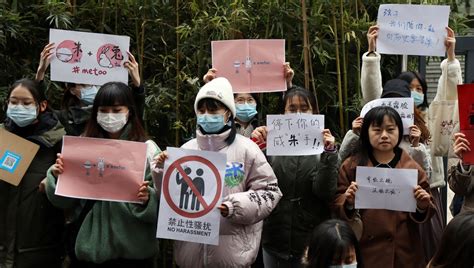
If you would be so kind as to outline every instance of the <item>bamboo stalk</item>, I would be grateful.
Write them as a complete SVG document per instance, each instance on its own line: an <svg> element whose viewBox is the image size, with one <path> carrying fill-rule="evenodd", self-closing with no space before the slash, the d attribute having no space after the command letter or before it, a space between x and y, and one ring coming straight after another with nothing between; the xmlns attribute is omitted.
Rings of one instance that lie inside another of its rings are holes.
<svg viewBox="0 0 474 268"><path fill-rule="evenodd" d="M309 51L308 44L307 39L308 41L307 32L307 24L306 5L305 0L301 0L302 10L303 30L303 47L304 67L305 87L305 89L309 90Z"/></svg>
<svg viewBox="0 0 474 268"><path fill-rule="evenodd" d="M341 75L340 67L339 48L338 35L336 18L336 14L334 6L332 6L332 19L333 21L335 45L336 51L335 50L336 56L336 65L338 93L339 118L340 122L339 121L340 125L341 133L344 128L343 104L342 94Z"/></svg>
<svg viewBox="0 0 474 268"><path fill-rule="evenodd" d="M179 34L180 33L176 32L176 105L175 109L176 113L176 122L180 122L180 111L179 106L180 102L179 89L180 75L179 56L179 47L180 43ZM179 25L179 0L176 0L176 27L180 26ZM179 138L180 130L179 132L180 127L176 127L175 130L175 146L179 146Z"/></svg>
<svg viewBox="0 0 474 268"><path fill-rule="evenodd" d="M347 63L348 59L346 57L346 47L344 21L344 11L343 0L340 0L340 15L341 35L341 39L342 61L342 67L343 87L343 91L344 107L348 107L348 85L347 78ZM348 122L348 111L347 108L344 112L344 122ZM342 133L346 133L346 125L344 124L342 129Z"/></svg>
<svg viewBox="0 0 474 268"><path fill-rule="evenodd" d="M356 68L357 70L356 81L357 99L360 100L361 96L361 86L360 82L361 70L360 68L361 64L361 60L360 49L361 51L360 40L358 39L356 39L356 51L357 63ZM359 16L358 1L360 0L355 0L355 13L356 21L359 22Z"/></svg>

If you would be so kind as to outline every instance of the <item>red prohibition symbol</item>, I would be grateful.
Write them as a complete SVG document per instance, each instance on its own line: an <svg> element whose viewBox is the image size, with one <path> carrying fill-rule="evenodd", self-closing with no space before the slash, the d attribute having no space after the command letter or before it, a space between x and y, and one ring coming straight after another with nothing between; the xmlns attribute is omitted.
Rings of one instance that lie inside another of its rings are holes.
<svg viewBox="0 0 474 268"><path fill-rule="evenodd" d="M170 165L165 174L163 180L163 193L164 197L171 209L181 216L189 218L196 218L201 217L205 215L211 211L216 205L218 201L221 194L222 188L222 181L219 172L215 166L208 160L202 157L198 156L186 156L177 160ZM181 165L187 162L193 162L199 162L209 167L213 174L216 180L217 188L216 194L214 198L210 204L206 202L201 194L195 186L189 176L185 172ZM193 192L204 209L202 211L194 212L188 212L181 209L174 203L170 195L169 190L169 184L171 176L174 170L177 170L192 191Z"/></svg>

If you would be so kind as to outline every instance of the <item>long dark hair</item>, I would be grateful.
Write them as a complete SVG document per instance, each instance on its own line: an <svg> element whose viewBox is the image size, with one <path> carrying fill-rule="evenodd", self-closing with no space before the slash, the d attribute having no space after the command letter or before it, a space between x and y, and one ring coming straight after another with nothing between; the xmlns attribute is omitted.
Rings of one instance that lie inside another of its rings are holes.
<svg viewBox="0 0 474 268"><path fill-rule="evenodd" d="M285 93L283 98L282 105L281 109L284 114L285 110L286 103L296 96L302 98L305 102L307 105L311 106L313 115L318 113L317 109L316 100L316 99L314 95L311 91L305 89L305 88L297 86L293 86Z"/></svg>
<svg viewBox="0 0 474 268"><path fill-rule="evenodd" d="M131 90L126 84L119 82L110 82L101 86L94 100L91 116L87 124L84 134L85 137L108 138L109 134L98 124L97 119L98 110L100 106L127 106L129 110L128 122L127 123L122 130L128 127L129 131L128 136L128 140L133 141L146 141L147 137L138 117L137 110Z"/></svg>
<svg viewBox="0 0 474 268"><path fill-rule="evenodd" d="M360 250L358 241L351 227L344 221L336 219L332 219L323 222L316 227L312 233L307 252L307 257L305 255L306 267L317 268L326 268L332 265L333 260L338 260L343 259L350 248L353 246L356 254L357 267L363 267L362 255Z"/></svg>
<svg viewBox="0 0 474 268"><path fill-rule="evenodd" d="M197 106L198 110L203 108L207 108L211 110L226 109L227 112L231 113L230 109L221 102L215 99L211 98L203 98L198 102ZM236 128L235 121L232 115L229 118L230 123L231 121L231 126L224 126L224 128L218 133L216 134L222 133L230 128L231 130L228 137L227 137L225 141L228 145L232 144L235 139L237 132ZM201 132L205 133L205 131L199 126L198 126L201 131Z"/></svg>
<svg viewBox="0 0 474 268"><path fill-rule="evenodd" d="M442 236L440 245L431 262L431 267L451 267L455 268L474 267L474 256L473 252L474 246L474 211L467 211L455 216L449 223L445 229Z"/></svg>
<svg viewBox="0 0 474 268"><path fill-rule="evenodd" d="M417 79L422 87L424 98L423 102L417 107L424 109L428 108L427 93L427 85L426 80L418 73L413 71L409 71L407 72L403 72L396 78L404 80L409 84L415 79Z"/></svg>
<svg viewBox="0 0 474 268"><path fill-rule="evenodd" d="M359 155L359 165L366 165L368 160L369 153L371 153L373 149L370 143L369 128L372 124L376 126L380 126L383 122L385 117L386 116L395 122L398 128L399 134L398 141L395 147L398 147L401 142L403 138L403 125L402 120L400 116L396 110L387 106L373 107L364 117L363 123L361 128L360 133L359 145L353 149L352 155Z"/></svg>
<svg viewBox="0 0 474 268"><path fill-rule="evenodd" d="M45 101L47 99L46 98L43 87L42 89L39 84L33 80L27 78L23 78L14 82L9 89L4 105L4 111L6 111L8 107L9 100L12 92L15 89L19 86L23 86L25 88L31 93L36 104L39 106L41 102Z"/></svg>

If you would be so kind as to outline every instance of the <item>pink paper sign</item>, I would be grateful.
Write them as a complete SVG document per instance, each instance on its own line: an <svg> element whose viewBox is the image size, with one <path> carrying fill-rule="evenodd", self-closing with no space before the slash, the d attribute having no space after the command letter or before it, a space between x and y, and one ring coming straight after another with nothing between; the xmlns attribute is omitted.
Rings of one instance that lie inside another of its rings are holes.
<svg viewBox="0 0 474 268"><path fill-rule="evenodd" d="M464 133L469 141L473 144L474 140L474 84L457 85L458 95L459 121L460 125L460 132ZM463 162L466 164L474 164L474 151L463 152Z"/></svg>
<svg viewBox="0 0 474 268"><path fill-rule="evenodd" d="M144 143L110 139L104 139L64 136L63 143L62 153L64 164L64 173L59 176L55 194L75 198L139 203L137 196L140 186L144 179L144 174L146 166L146 144Z"/></svg>
<svg viewBox="0 0 474 268"><path fill-rule="evenodd" d="M281 39L275 40L266 39L252 40L247 39L243 40L237 40L215 41L211 41L212 53L212 66L217 69L217 76L227 78L230 82L235 93L248 93L263 92L286 91L286 81L284 77L285 49L285 40Z"/></svg>

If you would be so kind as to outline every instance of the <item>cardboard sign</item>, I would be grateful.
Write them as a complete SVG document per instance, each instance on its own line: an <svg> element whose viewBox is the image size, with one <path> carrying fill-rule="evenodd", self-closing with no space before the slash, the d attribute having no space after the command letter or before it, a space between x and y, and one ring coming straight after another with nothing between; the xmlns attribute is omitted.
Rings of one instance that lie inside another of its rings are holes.
<svg viewBox="0 0 474 268"><path fill-rule="evenodd" d="M226 165L226 154L208 151L190 150L168 147L168 159L165 161L157 229L157 237L206 244L218 245L221 214L217 207L221 205L222 194L223 190L223 180L225 175Z"/></svg>
<svg viewBox="0 0 474 268"><path fill-rule="evenodd" d="M284 115L267 115L267 155L313 155L322 153L324 149L322 131L324 128L324 115L302 114L288 114Z"/></svg>
<svg viewBox="0 0 474 268"><path fill-rule="evenodd" d="M50 38L49 42L55 43L54 55L51 61L51 80L83 84L100 85L113 81L128 83L128 72L124 65L128 60L127 52L129 49L130 38L127 36L122 36L103 34L50 29Z"/></svg>
<svg viewBox="0 0 474 268"><path fill-rule="evenodd" d="M365 104L361 112L360 117L364 117L366 113L375 107L386 106L394 108L399 114L402 120L403 125L404 129L403 128L404 135L409 135L409 126L414 125L414 102L412 98L382 98L380 99L376 99Z"/></svg>
<svg viewBox="0 0 474 268"><path fill-rule="evenodd" d="M457 85L458 97L459 121L460 128L460 132L465 134L468 141L471 142L471 149L474 149L473 145L474 143L474 84ZM474 151L468 151L463 153L463 163L465 164L474 165Z"/></svg>
<svg viewBox="0 0 474 268"><path fill-rule="evenodd" d="M140 186L144 179L146 164L146 153L147 147L145 143L110 139L87 138L83 137L64 136L63 143L62 153L64 164L64 172L59 176L55 194L75 198L140 203L137 197Z"/></svg>
<svg viewBox="0 0 474 268"><path fill-rule="evenodd" d="M416 212L416 200L414 196L414 190L417 184L418 178L418 170L414 169L402 169L380 168L358 166L356 170L356 181L358 186L358 190L355 195L355 209L384 209L397 211L412 212Z"/></svg>
<svg viewBox="0 0 474 268"><path fill-rule="evenodd" d="M286 81L284 77L285 49L285 40L267 40L263 39L257 40L250 40L237 40L215 41L211 41L212 53L212 66L217 69L217 76L227 78L230 82L233 88L234 93L250 93L263 92L286 91Z"/></svg>
<svg viewBox="0 0 474 268"><path fill-rule="evenodd" d="M36 144L11 133L3 128L0 128L0 179L13 185L18 186L24 175L39 149L39 145Z"/></svg>
<svg viewBox="0 0 474 268"><path fill-rule="evenodd" d="M377 52L384 54L400 54L411 55L434 56L445 56L445 51L444 41L447 35L446 28L448 24L450 10L450 6L418 5L388 4L384 4L379 6L377 22L380 28L377 40Z"/></svg>

